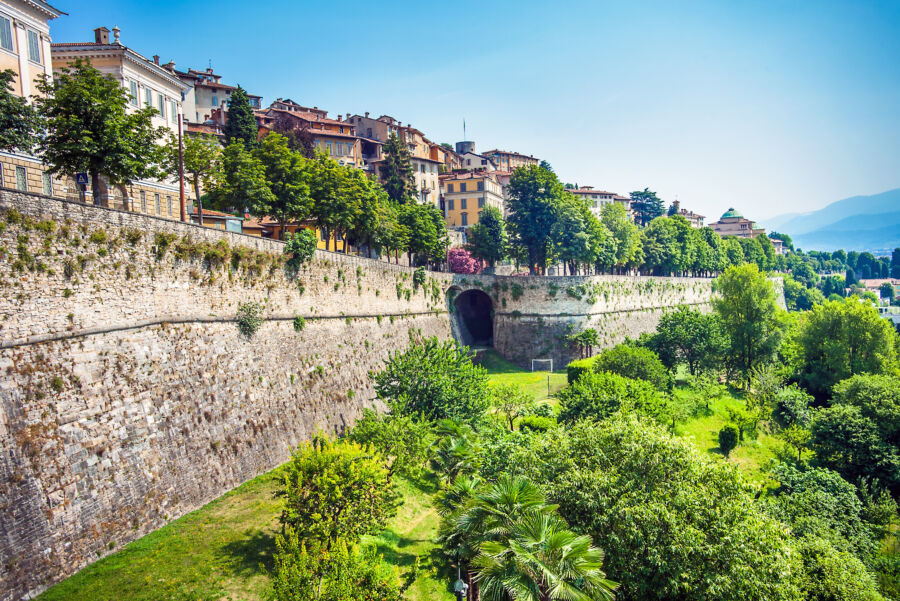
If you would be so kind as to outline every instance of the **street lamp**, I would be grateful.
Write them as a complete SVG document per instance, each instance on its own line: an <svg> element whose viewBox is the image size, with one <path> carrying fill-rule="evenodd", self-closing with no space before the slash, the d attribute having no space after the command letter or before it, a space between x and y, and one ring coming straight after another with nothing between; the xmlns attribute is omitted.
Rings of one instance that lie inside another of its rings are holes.
<svg viewBox="0 0 900 601"><path fill-rule="evenodd" d="M460 567L458 565L458 578L454 585L454 593L459 601L466 599L468 588L469 590L469 585L462 580Z"/></svg>

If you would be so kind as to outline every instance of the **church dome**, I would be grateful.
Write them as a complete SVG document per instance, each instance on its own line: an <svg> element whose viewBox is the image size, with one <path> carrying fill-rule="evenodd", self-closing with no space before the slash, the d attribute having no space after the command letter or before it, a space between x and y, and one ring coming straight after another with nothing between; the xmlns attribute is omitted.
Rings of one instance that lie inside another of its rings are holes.
<svg viewBox="0 0 900 601"><path fill-rule="evenodd" d="M732 218L743 218L743 215L738 211L733 208L729 208L722 216L721 219Z"/></svg>

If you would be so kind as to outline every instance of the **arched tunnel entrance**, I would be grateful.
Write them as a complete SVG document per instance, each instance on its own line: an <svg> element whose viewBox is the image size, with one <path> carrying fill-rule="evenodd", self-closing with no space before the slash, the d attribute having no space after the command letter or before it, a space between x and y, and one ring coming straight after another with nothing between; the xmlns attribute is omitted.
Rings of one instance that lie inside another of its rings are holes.
<svg viewBox="0 0 900 601"><path fill-rule="evenodd" d="M493 304L489 295L480 290L468 290L459 294L453 301L453 307L458 334L460 338L459 343L473 348L493 346Z"/></svg>

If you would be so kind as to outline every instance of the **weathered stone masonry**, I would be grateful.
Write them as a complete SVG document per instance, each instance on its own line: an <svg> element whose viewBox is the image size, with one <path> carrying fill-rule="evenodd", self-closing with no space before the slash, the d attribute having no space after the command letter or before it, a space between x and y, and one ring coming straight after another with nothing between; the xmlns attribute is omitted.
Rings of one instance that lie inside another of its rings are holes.
<svg viewBox="0 0 900 601"><path fill-rule="evenodd" d="M424 285L413 285L413 269L388 263L322 252L295 273L283 264L280 242L200 228L192 225L0 189L0 569L0 600L29 597L66 575L286 460L292 447L317 430L332 432L349 425L374 396L369 375L391 353L424 336L448 337L458 328L451 310L455 294L477 288L492 296L495 347L524 365L536 356L553 356L560 365L570 354L561 338L570 328L599 327L607 345L652 328L664 308L686 303L702 306L709 301L709 280L601 276L589 278L517 278L428 273ZM239 303L251 301L264 305L266 322L250 340L241 336L233 320ZM300 331L293 326L297 315L306 318Z"/></svg>

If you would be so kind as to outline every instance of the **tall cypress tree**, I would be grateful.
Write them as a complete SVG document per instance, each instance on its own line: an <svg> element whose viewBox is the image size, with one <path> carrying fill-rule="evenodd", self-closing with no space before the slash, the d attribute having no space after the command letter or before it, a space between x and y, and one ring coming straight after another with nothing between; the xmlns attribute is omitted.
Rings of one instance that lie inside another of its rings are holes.
<svg viewBox="0 0 900 601"><path fill-rule="evenodd" d="M223 130L226 140L226 145L236 140L240 140L246 148L252 148L257 145L258 137L258 126L246 92L242 87L238 86L231 96L226 116L226 121Z"/></svg>
<svg viewBox="0 0 900 601"><path fill-rule="evenodd" d="M384 161L380 168L380 172L383 186L387 192L390 199L400 204L405 204L415 197L416 191L413 168L410 159L410 154L406 144L402 142L396 134L392 133L383 149L385 157Z"/></svg>

